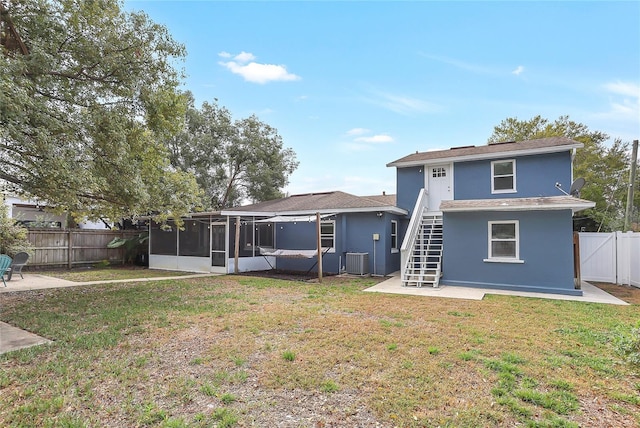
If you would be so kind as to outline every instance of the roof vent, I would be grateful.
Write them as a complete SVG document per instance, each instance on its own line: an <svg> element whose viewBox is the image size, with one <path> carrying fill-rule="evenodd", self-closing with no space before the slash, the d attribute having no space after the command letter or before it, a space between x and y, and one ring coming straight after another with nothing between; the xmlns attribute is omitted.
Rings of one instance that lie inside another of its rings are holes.
<svg viewBox="0 0 640 428"><path fill-rule="evenodd" d="M317 192L302 194L297 194L289 196L292 198L295 197L306 197L313 196L328 195L336 192L328 191L330 192Z"/></svg>
<svg viewBox="0 0 640 428"><path fill-rule="evenodd" d="M512 144L517 142L515 141L504 141L500 142L491 142L487 145L495 145L508 144Z"/></svg>
<svg viewBox="0 0 640 428"><path fill-rule="evenodd" d="M472 145L467 145L469 146L464 146L452 147L451 150L464 149L470 148L474 148L476 146Z"/></svg>

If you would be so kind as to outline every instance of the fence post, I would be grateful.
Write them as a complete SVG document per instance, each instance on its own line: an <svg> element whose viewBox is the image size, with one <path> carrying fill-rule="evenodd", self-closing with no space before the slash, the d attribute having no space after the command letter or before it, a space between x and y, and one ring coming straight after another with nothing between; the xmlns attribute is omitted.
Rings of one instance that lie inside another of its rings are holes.
<svg viewBox="0 0 640 428"><path fill-rule="evenodd" d="M72 230L70 227L68 230L68 269L72 269L73 262L72 258L73 258L72 252L73 254L72 235Z"/></svg>

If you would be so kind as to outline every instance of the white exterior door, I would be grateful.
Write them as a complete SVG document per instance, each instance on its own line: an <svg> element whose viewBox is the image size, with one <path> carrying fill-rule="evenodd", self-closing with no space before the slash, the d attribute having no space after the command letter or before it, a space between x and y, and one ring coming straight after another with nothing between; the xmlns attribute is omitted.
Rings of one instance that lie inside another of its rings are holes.
<svg viewBox="0 0 640 428"><path fill-rule="evenodd" d="M441 165L429 165L425 166L426 178L426 187L428 202L427 207L428 211L440 211L440 203L444 200L453 200L452 177L452 168L451 164L443 164Z"/></svg>

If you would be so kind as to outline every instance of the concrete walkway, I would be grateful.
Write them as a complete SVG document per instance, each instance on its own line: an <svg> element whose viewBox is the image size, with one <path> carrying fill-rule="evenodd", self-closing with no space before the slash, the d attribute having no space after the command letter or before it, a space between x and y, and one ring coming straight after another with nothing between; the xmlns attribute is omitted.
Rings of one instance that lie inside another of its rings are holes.
<svg viewBox="0 0 640 428"><path fill-rule="evenodd" d="M482 300L486 294L492 294L518 296L558 300L576 301L620 305L627 305L629 304L584 281L580 284L583 292L583 296L575 296L556 294L489 289L454 286L440 286L439 288L425 287L402 287L399 272L392 275L392 277L369 288L363 291L370 292L374 292L432 297L477 300Z"/></svg>
<svg viewBox="0 0 640 428"><path fill-rule="evenodd" d="M50 340L29 332L10 325L0 321L0 354L42 344L50 343Z"/></svg>
<svg viewBox="0 0 640 428"><path fill-rule="evenodd" d="M90 285L120 283L142 282L207 277L220 275L207 273L201 274L129 279L100 281L74 282L57 278L31 273L23 273L24 279L19 276L14 276L11 281L7 281L7 288L0 283L0 311L2 307L2 299L1 295L5 293L22 292L34 290L71 287ZM24 330L12 326L4 322L0 322L0 354L32 346L43 344L50 343L51 341Z"/></svg>
<svg viewBox="0 0 640 428"><path fill-rule="evenodd" d="M186 275L171 276L113 280L95 281L77 282L31 273L23 273L24 279L14 276L11 281L7 281L7 288L0 284L0 293L5 293L44 289L72 287L90 285L120 283L145 282L163 280L169 280L195 278L214 276L219 276L220 274L207 273Z"/></svg>

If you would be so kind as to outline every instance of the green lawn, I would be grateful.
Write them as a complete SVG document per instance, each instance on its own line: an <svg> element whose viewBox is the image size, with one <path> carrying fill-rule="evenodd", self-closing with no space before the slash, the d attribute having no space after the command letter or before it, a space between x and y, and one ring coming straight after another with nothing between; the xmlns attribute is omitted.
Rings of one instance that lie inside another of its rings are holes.
<svg viewBox="0 0 640 428"><path fill-rule="evenodd" d="M0 426L219 427L241 426L344 427L474 427L497 426L567 427L611 426L632 427L640 425L640 369L627 363L616 352L616 338L629 332L639 317L640 290L625 290L633 306L618 306L500 296L474 301L362 293L374 280L329 278L322 284L236 276L77 287L2 295L1 320L54 340L53 344L0 355Z"/></svg>

